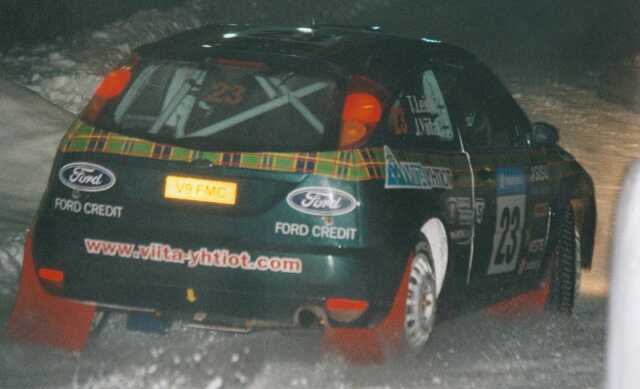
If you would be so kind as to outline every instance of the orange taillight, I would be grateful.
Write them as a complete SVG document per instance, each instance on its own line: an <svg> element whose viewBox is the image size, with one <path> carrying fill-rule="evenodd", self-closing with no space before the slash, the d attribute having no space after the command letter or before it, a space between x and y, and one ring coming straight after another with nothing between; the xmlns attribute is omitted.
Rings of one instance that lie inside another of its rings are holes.
<svg viewBox="0 0 640 389"><path fill-rule="evenodd" d="M38 275L41 280L51 286L57 288L61 289L63 285L64 279L64 272L60 270L56 269L46 268L39 268L38 271Z"/></svg>
<svg viewBox="0 0 640 389"><path fill-rule="evenodd" d="M343 122L354 121L367 125L373 125L377 124L381 117L382 113L382 107L377 97L367 93L353 93L348 95L346 99L342 116Z"/></svg>
<svg viewBox="0 0 640 389"><path fill-rule="evenodd" d="M341 298L328 298L325 303L325 309L330 318L336 321L344 323L352 322L358 319L369 308L369 303L364 300L360 300Z"/></svg>
<svg viewBox="0 0 640 389"><path fill-rule="evenodd" d="M91 123L95 122L98 116L108 102L110 100L121 95L127 87L132 77L131 66L126 66L117 69L107 74L97 89L93 97L83 112L82 117Z"/></svg>
<svg viewBox="0 0 640 389"><path fill-rule="evenodd" d="M356 121L343 121L340 136L340 148L347 148L355 145L366 138L369 132L368 127L361 123Z"/></svg>
<svg viewBox="0 0 640 389"><path fill-rule="evenodd" d="M96 96L107 99L111 99L121 94L125 90L131 79L131 71L130 67L124 67L117 69L106 75L102 82L98 87L95 93Z"/></svg>
<svg viewBox="0 0 640 389"><path fill-rule="evenodd" d="M380 120L382 116L383 105L380 99L384 99L386 92L383 88L373 81L361 76L354 76L347 90L347 94L344 103L342 114L342 126L340 136L340 148L350 148L362 143L372 132Z"/></svg>

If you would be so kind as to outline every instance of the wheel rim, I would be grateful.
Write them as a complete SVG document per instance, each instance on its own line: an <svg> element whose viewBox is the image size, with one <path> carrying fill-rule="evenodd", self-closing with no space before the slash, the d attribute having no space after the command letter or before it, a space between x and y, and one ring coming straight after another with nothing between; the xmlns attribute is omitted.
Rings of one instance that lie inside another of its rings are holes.
<svg viewBox="0 0 640 389"><path fill-rule="evenodd" d="M411 269L408 285L408 290L406 302L405 323L405 334L408 345L412 349L419 349L426 343L432 331L436 308L436 304L435 287L433 271L425 254L419 252L414 258Z"/></svg>

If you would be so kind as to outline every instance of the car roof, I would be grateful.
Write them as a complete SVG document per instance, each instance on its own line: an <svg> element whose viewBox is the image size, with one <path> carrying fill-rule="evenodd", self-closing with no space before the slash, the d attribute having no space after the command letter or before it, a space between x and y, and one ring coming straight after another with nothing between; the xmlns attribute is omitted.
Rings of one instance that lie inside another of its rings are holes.
<svg viewBox="0 0 640 389"><path fill-rule="evenodd" d="M148 45L142 46L136 50L140 55L170 59L199 61L215 55L273 55L327 61L350 73L359 73L363 74L378 73L400 72L425 61L437 59L461 67L477 61L475 57L464 49L432 39L426 38L419 39L386 33L376 26L316 25L300 27L259 27L231 24L233 25L210 25L184 32Z"/></svg>

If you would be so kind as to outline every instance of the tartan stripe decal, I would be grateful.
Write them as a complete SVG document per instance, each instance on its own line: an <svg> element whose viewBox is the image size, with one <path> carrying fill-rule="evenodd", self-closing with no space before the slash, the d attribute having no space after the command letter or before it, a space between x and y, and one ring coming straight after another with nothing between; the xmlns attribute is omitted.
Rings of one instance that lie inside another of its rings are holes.
<svg viewBox="0 0 640 389"><path fill-rule="evenodd" d="M78 120L69 129L60 143L60 150L65 153L76 152L92 152L162 160L190 162L194 160L207 160L216 166L232 167L265 171L297 173L319 175L346 181L361 181L383 179L385 162L382 148L359 149L343 151L297 153L265 152L214 152L190 149L163 144L96 129Z"/></svg>

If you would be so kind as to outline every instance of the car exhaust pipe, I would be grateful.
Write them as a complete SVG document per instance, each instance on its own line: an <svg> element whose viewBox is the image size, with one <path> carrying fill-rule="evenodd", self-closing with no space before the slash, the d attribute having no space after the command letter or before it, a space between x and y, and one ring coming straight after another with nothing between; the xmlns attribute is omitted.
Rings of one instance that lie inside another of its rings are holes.
<svg viewBox="0 0 640 389"><path fill-rule="evenodd" d="M297 309L294 315L294 323L296 327L305 328L303 329L326 327L328 322L325 310L318 306L310 305L308 306L303 306Z"/></svg>

